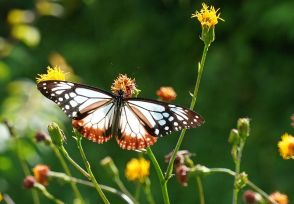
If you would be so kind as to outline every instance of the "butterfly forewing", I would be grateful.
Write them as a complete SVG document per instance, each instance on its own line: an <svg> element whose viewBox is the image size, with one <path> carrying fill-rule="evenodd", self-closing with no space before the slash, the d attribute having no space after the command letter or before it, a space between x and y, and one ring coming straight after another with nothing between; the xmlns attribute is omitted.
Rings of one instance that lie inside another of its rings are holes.
<svg viewBox="0 0 294 204"><path fill-rule="evenodd" d="M46 81L38 83L38 88L41 92L45 96L59 105L59 106L69 117L73 119L72 122L73 126L82 134L89 139L96 142L101 143L108 141L111 137L111 131L112 119L114 116L114 100L112 94L106 92L102 90L88 86L80 84L63 81L58 81L54 80L52 81Z"/></svg>
<svg viewBox="0 0 294 204"><path fill-rule="evenodd" d="M150 127L146 129L150 132L149 133L155 136L163 136L171 133L175 131L179 131L185 128L188 129L197 127L204 123L204 119L200 115L189 109L183 107L170 104L163 102L153 100L149 100L136 98L131 99L127 100L127 103L132 110L136 115L145 125Z"/></svg>

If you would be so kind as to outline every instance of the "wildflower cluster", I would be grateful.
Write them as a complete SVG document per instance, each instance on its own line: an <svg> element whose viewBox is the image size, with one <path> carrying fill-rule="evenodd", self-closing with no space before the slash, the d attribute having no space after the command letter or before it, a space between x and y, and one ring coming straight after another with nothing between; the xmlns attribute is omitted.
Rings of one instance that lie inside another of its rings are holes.
<svg viewBox="0 0 294 204"><path fill-rule="evenodd" d="M147 177L149 176L150 162L145 159L142 157L138 158L134 158L129 161L126 166L125 173L126 178L131 181L138 181L142 183L144 183Z"/></svg>

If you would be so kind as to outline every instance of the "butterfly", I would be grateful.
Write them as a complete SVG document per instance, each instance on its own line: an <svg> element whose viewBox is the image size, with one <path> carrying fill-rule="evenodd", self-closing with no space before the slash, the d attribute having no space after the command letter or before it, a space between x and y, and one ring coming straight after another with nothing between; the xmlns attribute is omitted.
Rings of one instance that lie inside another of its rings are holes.
<svg viewBox="0 0 294 204"><path fill-rule="evenodd" d="M97 88L81 84L66 81L54 80L49 80L38 83L37 87L43 95L56 103L72 121L72 125L85 137L95 142L100 143L106 142L115 136L117 143L122 149L133 150L140 150L152 145L156 142L158 137L170 134L175 131L179 131L183 129L194 128L199 126L204 123L204 119L197 113L189 109L179 106L155 100L139 98L126 98L123 91L119 91L117 95Z"/></svg>

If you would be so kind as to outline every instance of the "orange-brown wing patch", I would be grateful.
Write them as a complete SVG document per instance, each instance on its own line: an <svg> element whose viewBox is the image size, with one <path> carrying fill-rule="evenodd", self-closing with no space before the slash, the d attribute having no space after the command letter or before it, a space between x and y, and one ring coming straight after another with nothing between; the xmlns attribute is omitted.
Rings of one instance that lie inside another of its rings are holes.
<svg viewBox="0 0 294 204"><path fill-rule="evenodd" d="M157 140L157 137L153 137L153 136L146 132L146 134L141 137L135 137L131 135L127 135L126 133L122 133L121 136L117 137L116 138L118 144L122 149L133 150L138 150L143 149L154 144Z"/></svg>
<svg viewBox="0 0 294 204"><path fill-rule="evenodd" d="M96 125L90 125L89 123L85 123L85 120L81 119L83 120L72 120L72 123L73 127L77 129L82 135L88 139L98 143L100 144L106 142L112 137L111 132L111 127L108 127L108 129L100 128Z"/></svg>

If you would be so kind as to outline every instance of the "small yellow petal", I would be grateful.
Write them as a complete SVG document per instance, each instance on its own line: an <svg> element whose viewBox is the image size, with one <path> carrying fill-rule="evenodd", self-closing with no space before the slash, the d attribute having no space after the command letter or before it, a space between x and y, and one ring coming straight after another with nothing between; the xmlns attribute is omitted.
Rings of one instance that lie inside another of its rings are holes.
<svg viewBox="0 0 294 204"><path fill-rule="evenodd" d="M125 171L125 175L128 180L133 181L139 181L142 183L144 182L146 177L149 175L150 163L147 159L146 161L143 157L138 159L135 158L131 159L127 164Z"/></svg>
<svg viewBox="0 0 294 204"><path fill-rule="evenodd" d="M65 74L59 67L55 66L54 68L48 67L47 68L47 74L39 74L37 78L36 79L37 83L44 82L42 81L55 80L63 80L64 82L65 78Z"/></svg>
<svg viewBox="0 0 294 204"><path fill-rule="evenodd" d="M278 145L279 151L283 159L294 159L294 137L291 135L287 133L286 133L281 137L281 141L278 142Z"/></svg>
<svg viewBox="0 0 294 204"><path fill-rule="evenodd" d="M218 20L225 21L221 18L220 17L220 13L218 13L219 9L215 10L216 9L212 6L208 6L204 3L202 3L202 8L199 13L197 10L191 17L193 18L197 18L200 23L201 23L202 27L209 27L207 28L214 27L218 22Z"/></svg>

